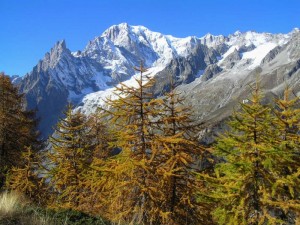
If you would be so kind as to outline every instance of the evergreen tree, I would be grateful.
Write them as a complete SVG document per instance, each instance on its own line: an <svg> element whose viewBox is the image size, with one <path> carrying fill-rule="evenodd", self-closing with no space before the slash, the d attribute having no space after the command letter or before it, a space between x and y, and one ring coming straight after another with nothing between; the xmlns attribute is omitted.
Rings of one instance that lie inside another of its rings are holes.
<svg viewBox="0 0 300 225"><path fill-rule="evenodd" d="M297 96L293 98L291 96L291 91L287 86L282 99L276 99L276 106L273 111L275 115L274 126L276 130L276 134L273 145L276 151L285 153L279 158L274 168L277 174L277 179L274 185L271 193L265 193L269 194L264 197L266 203L271 205L276 209L275 211L278 216L285 221L292 222L295 218L300 216L300 142L300 100Z"/></svg>
<svg viewBox="0 0 300 225"><path fill-rule="evenodd" d="M270 199L277 199L277 193L274 193L274 187L282 175L277 168L282 163L288 166L291 157L286 155L285 150L278 148L274 145L277 132L273 125L274 121L270 107L261 104L262 97L257 83L253 90L252 95L248 104L241 104L241 112L236 112L229 124L231 129L219 138L216 147L216 152L219 156L223 157L225 161L220 163L216 166L216 176L219 186L215 187L213 195L220 200L220 206L215 210L214 215L219 224L280 224L285 222L276 213L281 207L270 203ZM279 200L283 203L283 199Z"/></svg>
<svg viewBox="0 0 300 225"><path fill-rule="evenodd" d="M27 146L26 151L22 151L22 156L20 159L20 164L11 168L9 172L7 181L6 182L6 188L16 191L26 196L33 201L38 204L44 204L48 196L46 195L47 193L45 184L44 179L39 172L40 164L40 160L37 154L33 152L31 148Z"/></svg>
<svg viewBox="0 0 300 225"><path fill-rule="evenodd" d="M204 168L197 168L197 161L201 160L207 153L204 147L201 147L196 136L199 130L199 126L193 118L193 113L190 107L184 105L184 98L174 91L173 82L171 82L171 91L162 98L159 106L161 112L158 124L158 131L156 137L156 149L158 152L155 160L157 169L156 173L160 176L160 185L163 191L162 199L160 199L162 209L166 215L165 224L210 224L213 219L209 216L213 205L206 202L200 203L196 201L196 193L206 191L202 183L196 179L196 172L203 173Z"/></svg>
<svg viewBox="0 0 300 225"><path fill-rule="evenodd" d="M93 154L94 158L100 159L107 158L113 154L114 154L113 150L110 145L109 143L113 142L113 136L110 129L109 130L108 121L104 121L107 123L105 124L102 117L101 112L97 112L97 113L90 115L88 121L87 125L89 126L90 130L88 139L92 142L95 147Z"/></svg>
<svg viewBox="0 0 300 225"><path fill-rule="evenodd" d="M33 151L38 151L41 143L38 140L38 133L36 130L37 120L35 119L35 115L34 111L28 111L24 110L24 100L23 95L19 94L17 88L13 86L11 82L9 77L1 73L0 76L0 188L4 185L5 181L5 175L9 169L13 166L17 166L20 161L21 155L24 150L26 146L31 146Z"/></svg>
<svg viewBox="0 0 300 225"><path fill-rule="evenodd" d="M84 191L81 192L79 196L80 205L79 209L88 213L96 215L102 214L102 212L107 206L103 204L103 200L107 198L107 195L103 194L102 187L104 185L101 174L98 169L104 166L106 162L115 152L110 143L114 142L114 139L107 123L108 121L103 122L101 114L98 111L95 115L90 115L88 122L88 126L90 127L90 131L88 137L89 141L94 145L92 161L90 168L87 172L83 174L81 185L81 187Z"/></svg>
<svg viewBox="0 0 300 225"><path fill-rule="evenodd" d="M141 63L140 68L135 68L140 72L140 76L135 78L136 82L136 87L127 85L122 83L117 87L115 94L118 98L114 100L107 99L107 107L104 112L113 125L114 134L115 140L112 147L121 149L121 153L116 156L110 158L101 165L94 165L95 177L93 182L107 198L102 198L103 204L108 208L102 210L105 215L114 221L149 224L158 222L161 212L156 200L162 192L158 186L159 181L157 176L155 176L155 169L153 160L157 152L152 151L155 126L155 118L157 117L156 102L153 98L151 91L153 84L153 79L143 74L146 71Z"/></svg>
<svg viewBox="0 0 300 225"><path fill-rule="evenodd" d="M162 99L153 99L151 88L153 84L153 79L143 75L145 70L141 64L139 79L136 79L137 87L131 87L121 84L115 94L119 97L115 100L107 99L108 109L104 109L104 114L110 119L116 139L110 144L122 150L120 154L104 160L99 160L91 165L93 169L90 174L90 182L92 186L92 193L99 193L93 198L98 200L94 205L93 209L97 209L103 216L117 222L126 222L138 224L209 224L211 220L207 204L197 204L195 196L198 185L195 180L195 162L204 149L199 146L195 137L195 122L192 118L190 110L182 105L183 99L173 91Z"/></svg>
<svg viewBox="0 0 300 225"><path fill-rule="evenodd" d="M86 173L92 160L93 150L94 146L88 139L90 129L87 126L87 118L80 112L72 113L72 105L68 105L67 109L64 113L66 119L61 119L58 123L54 134L50 139L51 148L48 155L49 179L50 190L54 199L53 206L63 208L71 208L76 209L80 206L79 197L80 193L83 192L81 183L85 173Z"/></svg>

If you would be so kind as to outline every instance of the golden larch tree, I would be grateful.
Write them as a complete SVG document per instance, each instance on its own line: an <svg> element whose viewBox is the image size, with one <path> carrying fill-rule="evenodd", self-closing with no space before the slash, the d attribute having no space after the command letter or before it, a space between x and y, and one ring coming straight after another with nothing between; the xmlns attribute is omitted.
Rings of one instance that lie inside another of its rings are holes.
<svg viewBox="0 0 300 225"><path fill-rule="evenodd" d="M210 214L213 205L206 202L198 202L196 196L198 192L207 192L203 183L196 179L197 173L204 173L205 168L199 168L197 162L208 155L206 149L200 145L197 139L197 135L199 131L199 124L193 117L193 112L191 106L186 105L185 98L174 90L173 82L171 81L171 91L161 98L159 102L160 114L157 124L157 129L155 141L156 145L152 147L156 152L155 163L156 173L159 179L163 192L160 199L161 209L164 213L164 224L212 224L212 219Z"/></svg>
<svg viewBox="0 0 300 225"><path fill-rule="evenodd" d="M4 185L5 181L5 176L8 170L13 166L18 166L22 153L25 149L26 145L27 147L31 146L32 150L36 152L40 149L41 145L40 141L38 139L39 134L36 129L37 124L37 120L35 118L35 111L29 111L24 109L24 96L21 94L19 94L18 88L14 86L11 82L10 78L3 73L0 73L0 188Z"/></svg>
<svg viewBox="0 0 300 225"><path fill-rule="evenodd" d="M59 121L56 127L55 132L50 139L51 148L49 150L47 163L49 170L48 174L49 184L49 189L52 194L53 201L50 206L61 208L68 208L77 209L80 205L80 194L84 191L81 184L85 173L87 172L92 161L93 151L94 147L88 138L88 136L90 129L87 125L87 120L86 116L79 112L72 112L72 105L69 104L66 111L64 113L65 117Z"/></svg>

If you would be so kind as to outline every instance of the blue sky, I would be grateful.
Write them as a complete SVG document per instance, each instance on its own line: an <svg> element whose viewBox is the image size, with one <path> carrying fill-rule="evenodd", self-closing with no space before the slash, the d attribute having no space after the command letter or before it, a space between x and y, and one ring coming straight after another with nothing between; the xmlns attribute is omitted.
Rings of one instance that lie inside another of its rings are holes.
<svg viewBox="0 0 300 225"><path fill-rule="evenodd" d="M31 70L52 46L59 40L65 39L67 46L71 51L82 50L89 41L100 34L106 29L112 25L126 22L132 25L143 25L154 31L172 35L176 37L184 37L192 35L200 37L208 33L229 35L237 30L244 31L252 30L260 32L287 33L296 27L300 27L300 0L294 0L218 0L116 0L0 0L0 70L10 75L23 75Z"/></svg>

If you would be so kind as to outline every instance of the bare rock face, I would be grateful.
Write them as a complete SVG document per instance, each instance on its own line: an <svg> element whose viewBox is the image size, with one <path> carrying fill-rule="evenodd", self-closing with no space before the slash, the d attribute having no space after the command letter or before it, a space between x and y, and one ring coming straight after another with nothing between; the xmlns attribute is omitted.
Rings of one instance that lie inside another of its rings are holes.
<svg viewBox="0 0 300 225"><path fill-rule="evenodd" d="M182 85L177 88L179 92L183 94L186 98L186 104L192 105L195 110L199 122L203 124L203 130L201 134L202 140L207 143L211 142L212 133L220 132L225 126L221 125L231 114L234 109L238 109L239 103L248 98L251 91L249 85L254 85L258 78L265 97L263 101L266 103L272 103L274 98L282 95L287 84L292 89L294 94L300 96L300 58L295 49L296 47L300 51L299 39L293 38L281 47L277 47L268 53L261 64L254 69L248 69L248 65L243 68L240 63L229 70L228 68L218 73L218 75L209 79L202 79L201 82L196 80L186 85ZM234 59L243 60L238 57ZM209 65L207 69L211 67L214 65Z"/></svg>
<svg viewBox="0 0 300 225"><path fill-rule="evenodd" d="M103 70L100 64L93 62L86 58L75 58L66 47L65 41L61 41L56 43L49 53L46 53L45 57L33 69L29 74L25 75L19 83L21 92L25 94L27 101L27 107L31 109L38 109L37 115L40 119L40 129L43 133L45 137L52 132L52 127L57 121L67 103L70 99L70 92L75 96L79 96L83 93L85 89L90 89L97 92L100 88L93 78L97 73L102 73ZM75 104L75 99L72 100Z"/></svg>
<svg viewBox="0 0 300 225"><path fill-rule="evenodd" d="M248 45L245 45L241 46L239 49L239 53L242 53L251 51L255 49L256 47L253 43L247 46Z"/></svg>
<svg viewBox="0 0 300 225"><path fill-rule="evenodd" d="M242 56L241 58L239 51L236 49L224 59L223 64L225 68L229 69L233 68L236 63L240 60L241 60Z"/></svg>
<svg viewBox="0 0 300 225"><path fill-rule="evenodd" d="M103 104L102 98L112 91L114 85L132 78L136 73L133 66L139 66L141 60L152 73L156 80L156 84L153 91L157 97L169 90L171 77L175 82L178 91L187 97L187 104L191 104L195 109L196 118L208 126L223 127L216 124L224 120L231 114L232 109L237 106L238 102L248 97L249 93L249 85L254 83L259 73L262 87L268 97L281 94L286 83L290 84L294 91L300 95L299 85L300 49L300 33L297 29L287 34L258 33L251 31L243 33L237 32L227 37L220 35L216 36L208 34L201 38L194 37L178 38L154 32L142 26L133 26L123 23L109 28L99 36L89 42L84 50L72 52L67 48L65 41L57 42L54 46L34 68L31 72L14 81L20 88L21 92L25 94L27 101L27 107L31 109L38 109L38 115L40 119L40 128L44 137L52 133L52 130L67 102L71 102L84 112L88 114L96 110L99 105Z"/></svg>
<svg viewBox="0 0 300 225"><path fill-rule="evenodd" d="M216 64L212 64L212 65L207 66L202 76L201 75L201 80L204 81L208 81L208 80L213 78L214 76L222 71L222 68L220 67Z"/></svg>
<svg viewBox="0 0 300 225"><path fill-rule="evenodd" d="M261 63L262 65L268 63L273 60L276 56L277 55L279 54L282 49L282 46L278 46L276 47L269 52L264 58Z"/></svg>
<svg viewBox="0 0 300 225"><path fill-rule="evenodd" d="M192 53L187 57L178 57L172 60L162 71L158 72L155 76L156 80L156 84L154 88L154 92L156 95L160 95L165 92L169 91L169 87L171 79L174 81L176 86L183 84L191 83L193 81L198 77L199 71L204 71L207 66L212 65L217 62L217 53L213 50L204 45L198 43L198 45Z"/></svg>

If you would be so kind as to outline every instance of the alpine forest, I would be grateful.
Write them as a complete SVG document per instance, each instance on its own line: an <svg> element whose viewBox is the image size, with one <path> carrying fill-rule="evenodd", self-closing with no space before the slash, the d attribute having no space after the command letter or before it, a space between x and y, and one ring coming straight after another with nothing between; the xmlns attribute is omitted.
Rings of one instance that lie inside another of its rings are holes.
<svg viewBox="0 0 300 225"><path fill-rule="evenodd" d="M69 212L68 220L47 224L173 225L255 225L300 224L300 99L287 84L281 96L273 96L270 101L266 101L259 74L255 82L249 83L247 101L239 100L240 104L232 109L232 113L221 129L210 137L212 141L206 142L202 140L203 132L208 129L197 119L192 106L187 103L185 94L178 89L175 75L171 74L167 77L169 85L163 93L158 95L154 90L157 81L142 63L135 68L134 84L122 82L115 86L113 94L103 99L104 103L96 112L88 115L76 108L69 102L49 138L42 139L37 128L39 121L34 110L26 110L25 97L19 93L18 85L13 85L9 76L0 73L0 194L16 193L28 206L53 215L60 215L56 212ZM5 223L0 206L0 224L27 224L25 223Z"/></svg>

